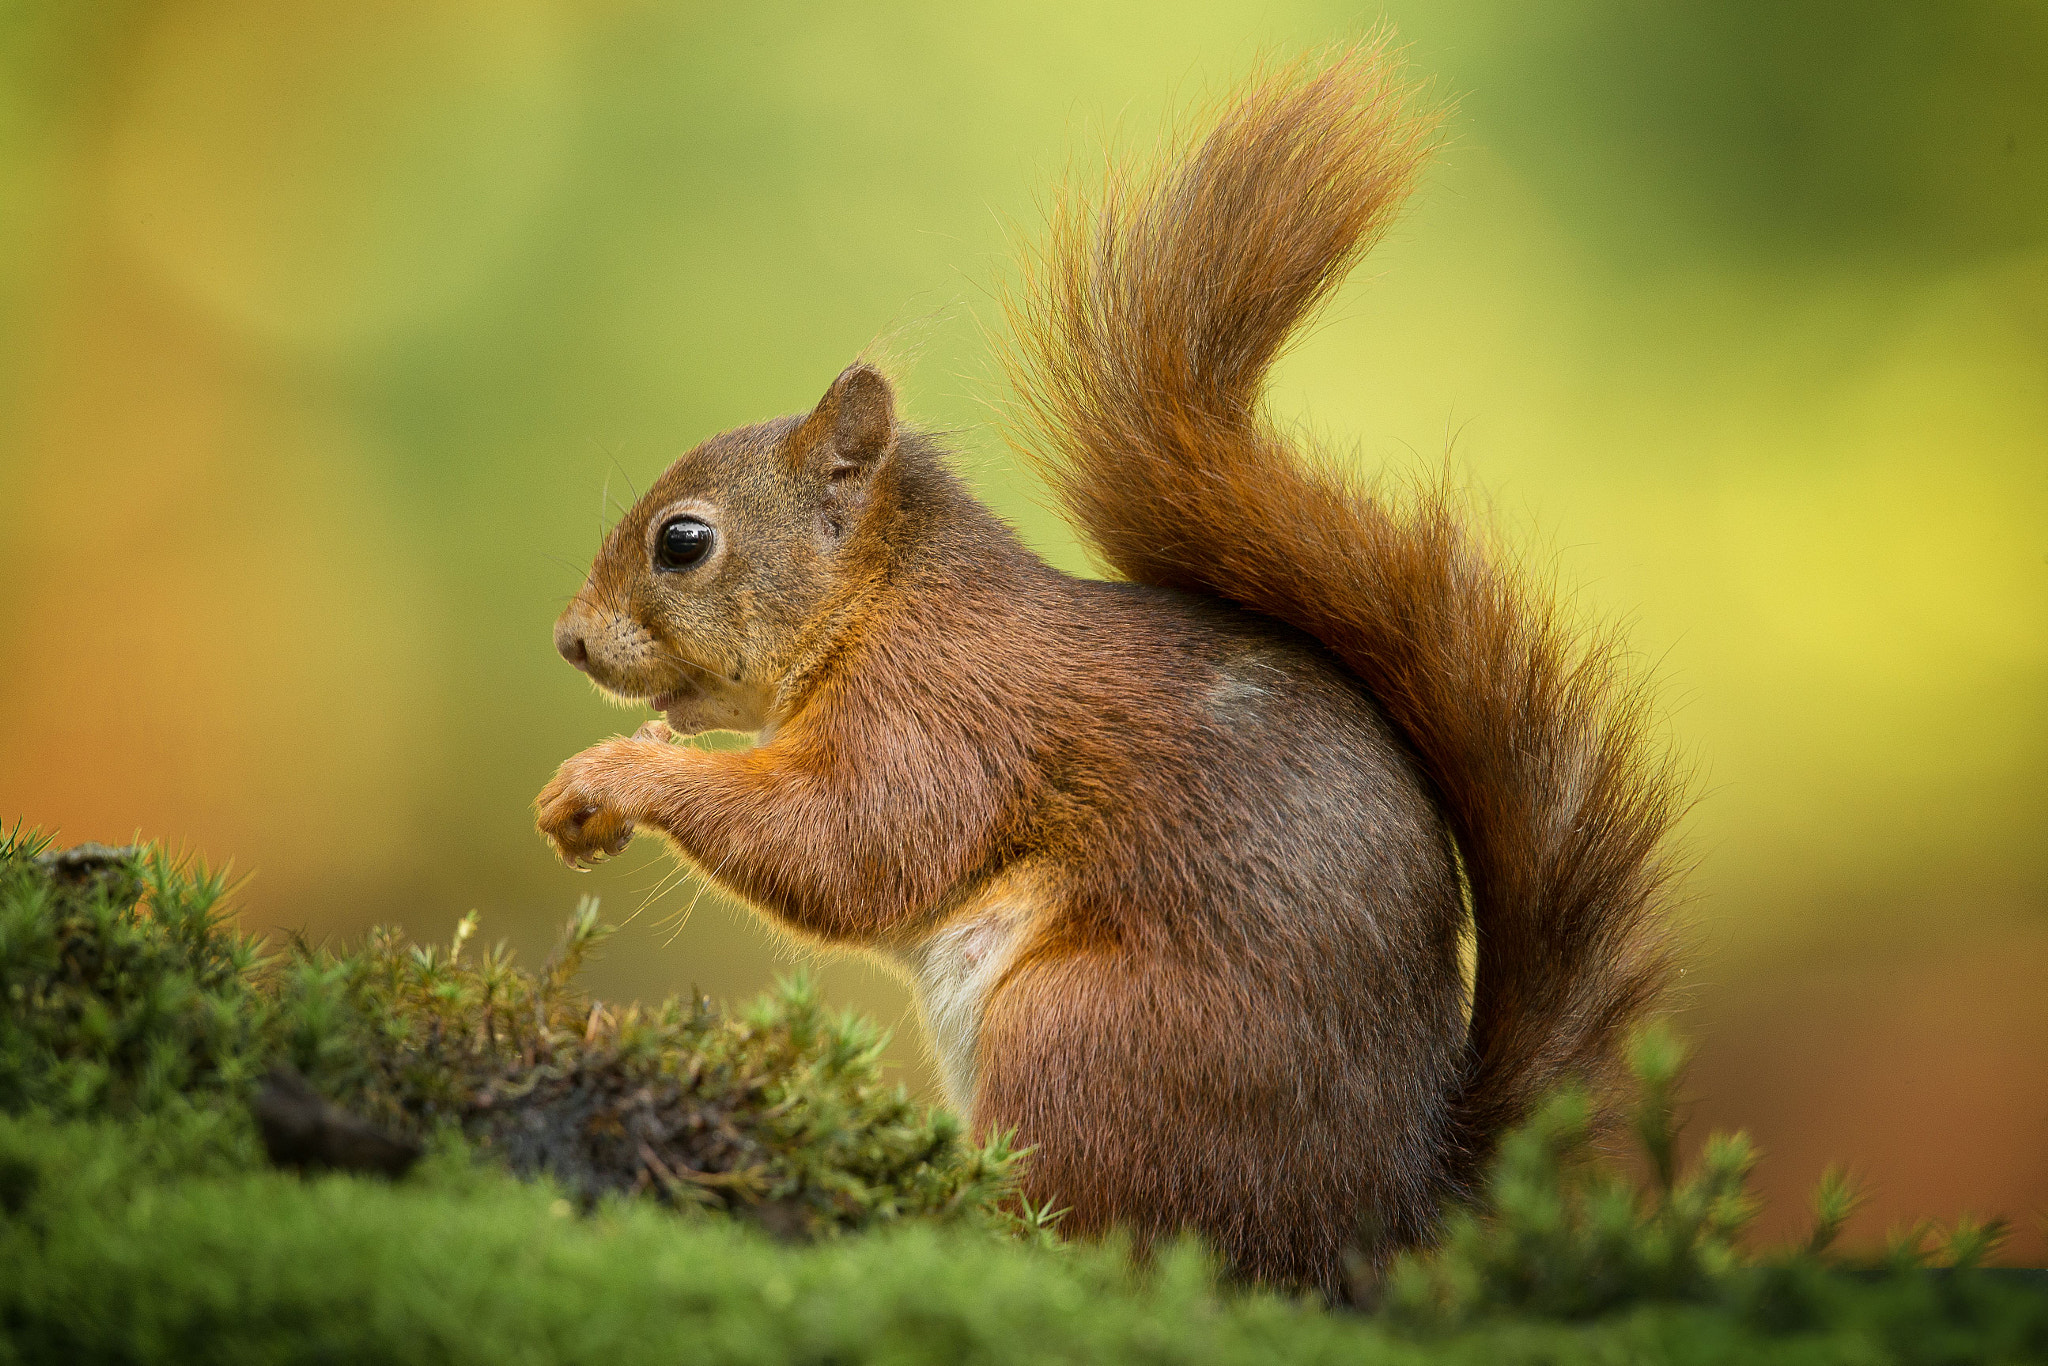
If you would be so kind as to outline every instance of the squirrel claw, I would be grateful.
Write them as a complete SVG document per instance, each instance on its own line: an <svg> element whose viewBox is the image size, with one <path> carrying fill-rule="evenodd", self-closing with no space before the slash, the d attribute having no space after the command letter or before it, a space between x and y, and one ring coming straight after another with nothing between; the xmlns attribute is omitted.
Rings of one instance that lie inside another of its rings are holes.
<svg viewBox="0 0 2048 1366"><path fill-rule="evenodd" d="M591 872L600 861L623 852L634 835L634 823L621 811L614 807L584 772L588 765L581 756L567 762L537 800L537 825L564 863L580 872Z"/></svg>

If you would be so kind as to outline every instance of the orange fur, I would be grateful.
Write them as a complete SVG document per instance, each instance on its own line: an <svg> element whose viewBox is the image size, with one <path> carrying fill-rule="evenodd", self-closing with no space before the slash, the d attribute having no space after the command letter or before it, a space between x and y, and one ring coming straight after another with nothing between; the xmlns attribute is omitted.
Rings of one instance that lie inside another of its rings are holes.
<svg viewBox="0 0 2048 1366"><path fill-rule="evenodd" d="M1677 786L1646 740L1644 702L1609 637L1575 638L1551 603L1492 554L1442 493L1396 507L1282 442L1256 411L1263 376L1279 348L1389 221L1429 139L1377 46L1257 82L1155 180L1114 179L1097 204L1071 200L1012 308L1025 447L1125 584L1072 579L1045 566L965 492L930 439L896 422L888 383L864 365L843 373L812 413L717 436L676 462L615 530L556 633L562 651L617 695L656 698L677 730L723 723L761 731L755 749L713 753L670 746L661 732L604 743L568 761L539 799L540 826L572 862L615 852L634 829L656 830L707 875L796 933L893 954L918 985L953 1089L979 1130L1012 1129L1031 1147L1028 1195L1070 1207L1073 1231L1202 1232L1250 1278L1336 1291L1349 1253L1369 1264L1428 1237L1441 1202L1466 1190L1500 1130L1564 1075L1605 1070L1623 1029L1651 1003L1667 969L1656 912ZM716 549L688 569L651 559L677 517L712 526ZM1479 946L1469 1027L1458 957L1468 887Z"/></svg>

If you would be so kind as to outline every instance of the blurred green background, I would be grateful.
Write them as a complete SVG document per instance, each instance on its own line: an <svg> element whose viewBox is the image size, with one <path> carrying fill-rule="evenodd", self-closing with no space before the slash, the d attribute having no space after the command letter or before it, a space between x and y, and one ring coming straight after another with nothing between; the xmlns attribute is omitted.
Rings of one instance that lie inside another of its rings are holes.
<svg viewBox="0 0 2048 1366"><path fill-rule="evenodd" d="M1406 219L1280 373L1275 403L1379 468L1429 466L1449 449L1521 545L1615 615L1663 679L1674 741L1697 760L1704 798L1689 826L1698 947L1685 983L1699 1124L1748 1125L1766 1149L1767 1235L1788 1230L1824 1161L1845 1158L1875 1181L1863 1237L1906 1215L2011 1212L2028 1224L2012 1255L2040 1260L2048 1159L2048 10L2036 2L1403 0L1382 10L1326 3L707 5L521 0L0 4L0 810L81 839L162 836L253 873L241 900L252 923L348 935L385 919L438 939L470 908L533 957L583 892L632 922L595 978L606 995L749 994L801 955L669 868L651 841L589 879L557 867L531 829L528 801L563 756L635 721L600 704L548 643L614 501L713 430L808 406L853 355L877 344L903 363L910 416L948 431L985 495L1057 564L1085 562L991 431L990 286L1054 180L1113 144L1146 149L1166 121L1276 55L1346 39L1387 17L1453 114L1447 144ZM929 1086L904 994L879 968L841 957L822 969L832 995L898 1023L905 1079Z"/></svg>

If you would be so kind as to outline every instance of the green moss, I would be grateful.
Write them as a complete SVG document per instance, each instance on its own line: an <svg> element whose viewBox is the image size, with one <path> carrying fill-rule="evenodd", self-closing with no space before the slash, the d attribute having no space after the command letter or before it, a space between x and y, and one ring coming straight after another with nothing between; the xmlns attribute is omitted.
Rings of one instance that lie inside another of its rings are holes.
<svg viewBox="0 0 2048 1366"><path fill-rule="evenodd" d="M1710 1301L1723 1293L1728 1278L1745 1264L1737 1239L1757 1208L1746 1187L1755 1154L1744 1135L1715 1135L1705 1146L1695 1170L1682 1176L1676 1170L1675 1086L1684 1051L1667 1032L1653 1028L1637 1038L1630 1053L1640 1092L1632 1124L1652 1179L1641 1189L1611 1162L1601 1161L1593 1146L1593 1108L1584 1094L1569 1090L1552 1098L1529 1122L1503 1139L1481 1206L1451 1214L1439 1249L1398 1261L1387 1284L1389 1310L1419 1323L1458 1323L1503 1313L1533 1314L1548 1318L1586 1318L1642 1301Z"/></svg>
<svg viewBox="0 0 2048 1366"><path fill-rule="evenodd" d="M1713 1301L1641 1300L1586 1319L1500 1312L1427 1329L1220 1287L1200 1250L1183 1244L1140 1271L1114 1248L1054 1248L929 1221L901 1221L859 1236L792 1246L739 1221L680 1220L644 1201L603 1200L582 1216L558 1190L445 1158L452 1171L426 1170L395 1184L345 1175L303 1179L264 1171L164 1178L133 1125L0 1117L0 1362L680 1363L1151 1362L1673 1362L1857 1363L2048 1361L2048 1295L1984 1277L1942 1278L1902 1270L1862 1280L1831 1273L1811 1259L1734 1279Z"/></svg>
<svg viewBox="0 0 2048 1366"><path fill-rule="evenodd" d="M609 1009L576 990L576 971L607 935L588 903L571 920L556 952L537 974L517 967L504 947L468 953L476 920L466 919L449 949L409 944L396 930L374 931L362 945L339 953L295 942L271 957L223 916L221 877L150 850L50 853L19 831L0 847L0 1111L176 1123L211 1136L212 1148L187 1154L199 1165L256 1165L259 1155L246 1105L269 1070L289 1065L341 1107L399 1137L446 1143L456 1136L519 1174L546 1175L585 1204L612 1193L751 1218L788 1235L848 1230L908 1217L962 1218L1002 1227L1015 1159L1003 1143L969 1144L953 1115L915 1104L881 1077L882 1036L858 1017L826 1014L807 982L795 979L736 1016L698 1000Z"/></svg>
<svg viewBox="0 0 2048 1366"><path fill-rule="evenodd" d="M1529 1122L1505 1137L1480 1202L1449 1215L1438 1247L1398 1259L1383 1285L1359 1288L1390 1320L1426 1335L1511 1319L1574 1321L1612 1317L1646 1305L1696 1305L1767 1326L1828 1322L1841 1316L1844 1287L1885 1281L1919 1286L1926 1268L1974 1269L2003 1236L2004 1225L1963 1219L1946 1231L1929 1220L1905 1232L1880 1257L1838 1258L1827 1254L1858 1198L1853 1184L1839 1169L1828 1172L1815 1193L1813 1231L1798 1245L1751 1254L1739 1239L1759 1208L1747 1185L1756 1154L1744 1134L1710 1136L1691 1171L1678 1171L1675 1094L1686 1051L1665 1027L1653 1026L1634 1039L1630 1059L1638 1088L1631 1126L1650 1180L1640 1184L1596 1145L1592 1106L1584 1094L1570 1089L1553 1097ZM2034 1330L2048 1332L2048 1277L2042 1278ZM1966 1274L1950 1284L1978 1285Z"/></svg>
<svg viewBox="0 0 2048 1366"><path fill-rule="evenodd" d="M156 851L102 851L90 846L61 855L46 853L44 840L18 830L0 837L0 1111L39 1109L61 1116L134 1117L207 1106L248 1089L262 1069L268 1010L252 984L263 965L257 946L226 923L219 909L224 882L204 870L182 871Z"/></svg>
<svg viewBox="0 0 2048 1366"><path fill-rule="evenodd" d="M1386 1282L1355 1287L1370 1312L1333 1310L1224 1284L1201 1248L1183 1243L1139 1266L1116 1247L1059 1246L1041 1226L1001 1213L1017 1156L964 1142L955 1123L880 1084L872 1030L823 1013L808 987L793 984L735 1017L696 1001L611 1011L575 991L575 971L604 935L586 906L538 973L472 947L473 921L444 952L383 931L344 953L291 944L270 957L222 917L220 879L149 852L53 860L19 833L0 849L0 1366L21 1362L833 1362L1583 1362L1939 1363L2048 1361L2048 1283L1973 1269L1996 1239L1996 1226L1911 1229L1883 1257L1845 1262L1829 1250L1855 1195L1838 1174L1817 1192L1814 1231L1797 1248L1745 1255L1750 1150L1738 1137L1710 1142L1691 1171L1679 1170L1672 1096L1684 1055L1667 1035L1644 1035L1633 1053L1640 1090L1633 1128L1649 1179L1636 1183L1597 1153L1588 1103L1564 1094L1506 1142L1479 1204L1450 1216L1441 1247L1399 1260ZM430 1151L402 1180L279 1172L265 1163L247 1103L278 1064L292 1065L333 1101Z"/></svg>

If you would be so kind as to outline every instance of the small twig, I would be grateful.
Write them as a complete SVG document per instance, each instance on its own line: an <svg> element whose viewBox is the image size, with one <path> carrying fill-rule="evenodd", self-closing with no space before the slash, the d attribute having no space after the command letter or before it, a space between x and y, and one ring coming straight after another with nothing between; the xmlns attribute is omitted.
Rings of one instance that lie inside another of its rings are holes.
<svg viewBox="0 0 2048 1366"><path fill-rule="evenodd" d="M693 1199L703 1199L708 1190L732 1190L751 1203L759 1199L757 1173L750 1169L723 1173L706 1173L684 1166L673 1168L664 1163L650 1145L643 1141L639 1145L639 1154L647 1168L673 1192L688 1190Z"/></svg>

